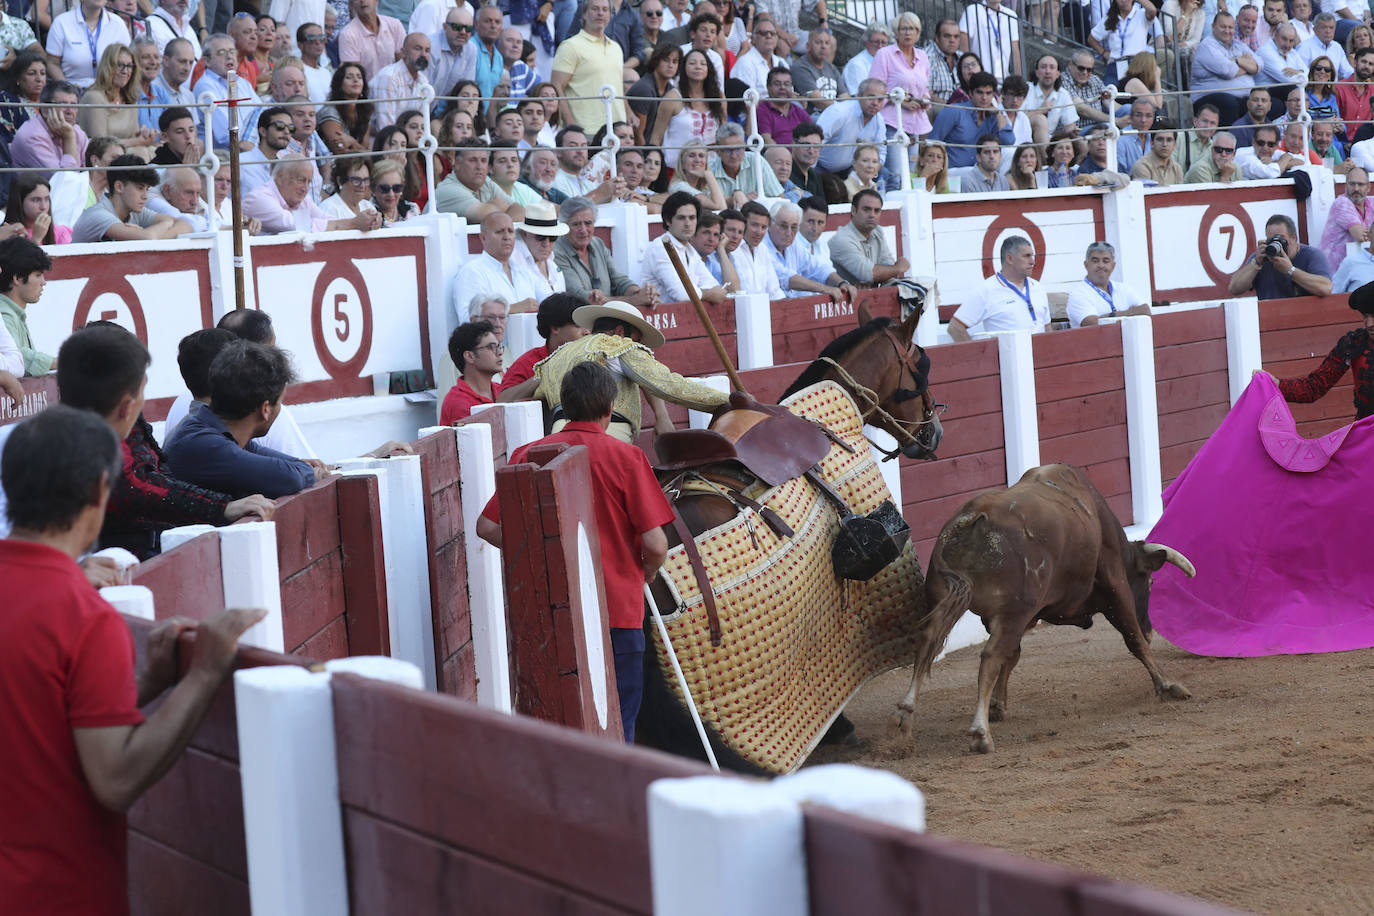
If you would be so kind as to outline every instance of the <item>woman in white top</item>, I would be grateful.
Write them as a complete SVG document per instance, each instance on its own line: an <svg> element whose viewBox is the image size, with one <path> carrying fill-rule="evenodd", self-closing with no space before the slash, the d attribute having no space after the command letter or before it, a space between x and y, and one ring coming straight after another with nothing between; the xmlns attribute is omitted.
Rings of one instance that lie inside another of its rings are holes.
<svg viewBox="0 0 1374 916"><path fill-rule="evenodd" d="M868 189L881 193L885 190L879 179L882 165L882 158L878 147L873 144L865 144L857 147L853 153L851 174L845 179L844 184L850 199L861 190Z"/></svg>
<svg viewBox="0 0 1374 916"><path fill-rule="evenodd" d="M1110 6L1104 19L1095 26L1089 36L1089 43L1108 63L1107 73L1121 80L1132 57L1138 53L1151 47L1151 38L1159 33L1155 21L1158 9L1150 0L1116 0Z"/></svg>
<svg viewBox="0 0 1374 916"><path fill-rule="evenodd" d="M370 199L372 180L367 160L363 158L346 160L335 168L337 192L320 203L320 207L333 219L350 219L362 212L376 209Z"/></svg>
<svg viewBox="0 0 1374 916"><path fill-rule="evenodd" d="M1172 26L1173 34L1164 34L1166 44L1170 45L1180 60L1183 74L1190 73L1193 55L1201 41L1207 34L1208 15L1201 0L1165 0L1162 6L1166 27ZM1309 0L1295 0L1295 13L1298 2L1306 4Z"/></svg>
<svg viewBox="0 0 1374 916"><path fill-rule="evenodd" d="M676 87L665 92L648 145L662 147L667 168L676 170L680 151L689 140L697 140L704 144L713 142L717 128L725 119L725 107L710 59L700 50L694 49L684 54L681 60Z"/></svg>
<svg viewBox="0 0 1374 916"><path fill-rule="evenodd" d="M668 188L668 194L683 191L692 194L703 208L715 211L722 210L727 206L724 194L715 176L708 167L708 154L706 146L701 140L693 139L686 142L681 150L674 182Z"/></svg>
<svg viewBox="0 0 1374 916"><path fill-rule="evenodd" d="M418 215L419 211L415 204L403 198L405 187L405 179L403 167L393 159L386 158L375 161L371 168L371 173L374 208L382 214L384 228Z"/></svg>
<svg viewBox="0 0 1374 916"><path fill-rule="evenodd" d="M564 276L553 260L553 252L556 239L569 231L567 226L559 222L556 209L543 200L527 206L524 220L516 225L517 242L511 258L513 270L524 270L531 280L536 292L535 299L541 301L551 294L567 292Z"/></svg>
<svg viewBox="0 0 1374 916"><path fill-rule="evenodd" d="M130 45L131 36L127 27L119 17L105 8L107 0L82 0L78 6L55 17L44 48L50 57L58 59L65 79L83 88L87 88L94 82L98 65L106 48L116 44Z"/></svg>

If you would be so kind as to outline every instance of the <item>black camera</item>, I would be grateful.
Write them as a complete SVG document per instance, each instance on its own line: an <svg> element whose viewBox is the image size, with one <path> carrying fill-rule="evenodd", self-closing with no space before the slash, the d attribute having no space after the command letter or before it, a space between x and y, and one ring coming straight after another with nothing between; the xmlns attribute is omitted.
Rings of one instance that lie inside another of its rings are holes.
<svg viewBox="0 0 1374 916"><path fill-rule="evenodd" d="M1263 244L1262 251L1264 255L1267 259L1274 259L1286 255L1287 251L1287 241L1283 236L1275 235L1265 240Z"/></svg>

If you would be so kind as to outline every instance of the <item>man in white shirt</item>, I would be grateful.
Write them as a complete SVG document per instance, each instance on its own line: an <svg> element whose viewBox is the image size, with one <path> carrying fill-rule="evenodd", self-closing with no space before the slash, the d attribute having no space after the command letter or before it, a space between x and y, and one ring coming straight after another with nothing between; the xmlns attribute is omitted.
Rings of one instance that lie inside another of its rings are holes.
<svg viewBox="0 0 1374 916"><path fill-rule="evenodd" d="M1354 74L1354 70L1342 45L1335 40L1337 24L1337 16L1330 12L1323 12L1318 14L1313 26L1313 36L1302 42L1297 49L1306 66L1318 57L1325 56L1331 59L1337 71L1336 75L1337 79L1345 79Z"/></svg>
<svg viewBox="0 0 1374 916"><path fill-rule="evenodd" d="M822 198L814 196L801 198L797 205L803 210L798 235L794 245L821 264L823 268L829 272L836 272L832 262L828 242L821 237L825 231L829 213L827 202Z"/></svg>
<svg viewBox="0 0 1374 916"><path fill-rule="evenodd" d="M701 300L716 303L724 302L728 292L715 281L691 242L695 234L700 206L694 196L686 192L675 192L666 199L662 208L662 217L666 232L649 243L644 259L644 280L655 285L661 292L665 302L685 302L689 296L665 249L665 244L671 244Z"/></svg>
<svg viewBox="0 0 1374 916"><path fill-rule="evenodd" d="M194 169L170 168L165 171L158 195L150 195L146 207L153 212L184 220L193 232L206 232L209 228L209 214L208 205L201 196L202 184L198 173Z"/></svg>
<svg viewBox="0 0 1374 916"><path fill-rule="evenodd" d="M1306 72L1306 63L1297 50L1298 36L1293 26L1287 22L1282 22L1274 29L1272 39L1260 48L1258 54L1261 66L1261 80L1275 85L1275 90L1271 90L1271 95L1285 99L1288 93L1280 88L1284 85L1291 85Z"/></svg>
<svg viewBox="0 0 1374 916"><path fill-rule="evenodd" d="M373 131L379 131L385 127L395 123L400 112L406 109L419 106L419 102L415 100L423 86L429 85L424 71L430 66L430 42L428 36L418 33L411 33L405 38L400 59L380 70L373 78L370 85L370 96L374 100Z"/></svg>
<svg viewBox="0 0 1374 916"><path fill-rule="evenodd" d="M970 3L959 20L961 51L972 51L983 63L984 70L994 75L999 82L1011 73L1019 73L1021 68L1018 15L1012 10L1001 6L1000 0Z"/></svg>
<svg viewBox="0 0 1374 916"><path fill-rule="evenodd" d="M1050 310L1047 296L1041 284L1031 278L1036 256L1030 241L1022 236L1011 236L1003 242L1000 251L1001 270L978 286L958 308L948 324L949 335L956 342L972 340L970 330L985 332L1020 330L1039 332L1047 329L1050 319Z"/></svg>
<svg viewBox="0 0 1374 916"><path fill-rule="evenodd" d="M731 77L756 90L761 97L767 94L767 73L775 67L789 67L788 60L776 53L779 31L772 17L760 12L755 18L752 36L752 46L749 51L738 58L731 72Z"/></svg>
<svg viewBox="0 0 1374 916"><path fill-rule="evenodd" d="M500 297L509 304L509 312L535 312L539 305L532 279L525 271L513 268L511 261L516 239L514 222L505 212L493 212L484 217L481 223L480 235L483 251L466 261L458 270L454 279L453 294L454 312L459 324L468 320L463 308L475 295Z"/></svg>
<svg viewBox="0 0 1374 916"><path fill-rule="evenodd" d="M626 191L623 180L616 176L598 185L580 176L588 160L588 146L587 135L579 125L567 125L557 135L559 169L553 187L568 197L586 197L599 204L621 199Z"/></svg>
<svg viewBox="0 0 1374 916"><path fill-rule="evenodd" d="M1074 328L1096 325L1101 318L1151 314L1148 301L1127 287L1112 283L1111 278L1116 266L1113 245L1104 241L1095 241L1088 246L1084 264L1086 275L1083 282L1070 291L1067 303L1067 310L1070 326Z"/></svg>
<svg viewBox="0 0 1374 916"><path fill-rule="evenodd" d="M744 235L737 247L730 251L730 257L739 277L740 291L744 293L762 293L767 295L770 301L783 298L783 292L778 282L775 265L765 240L771 221L771 217L766 207L756 201L750 201L739 211L745 218Z"/></svg>
<svg viewBox="0 0 1374 916"><path fill-rule="evenodd" d="M719 17L712 12L704 11L694 15L687 30L692 40L679 46L683 55L694 49L699 50L707 56L715 73L718 87L724 92L725 78L724 62L719 52L715 50L714 45L722 23Z"/></svg>
<svg viewBox="0 0 1374 916"><path fill-rule="evenodd" d="M1064 87L1058 59L1052 53L1040 56L1035 68L1035 80L1031 85L1021 111L1029 118L1034 142L1043 146L1052 138L1077 135L1078 114L1074 100Z"/></svg>
<svg viewBox="0 0 1374 916"><path fill-rule="evenodd" d="M863 39L865 48L847 63L842 71L843 81L847 92L852 96L861 95L861 83L868 79L875 54L893 40L886 26L874 22L866 28Z"/></svg>
<svg viewBox="0 0 1374 916"><path fill-rule="evenodd" d="M288 146L294 130L294 121L286 108L277 106L263 112L257 123L258 145L242 153L240 157L240 193L245 196L268 182L271 177L271 165Z"/></svg>
<svg viewBox="0 0 1374 916"><path fill-rule="evenodd" d="M327 99L330 91L333 71L324 55L327 36L324 27L317 23L308 22L301 25L297 31L296 38L300 52L299 56L303 65L308 97L313 101L319 103Z"/></svg>
<svg viewBox="0 0 1374 916"><path fill-rule="evenodd" d="M197 30L189 14L187 0L159 0L159 4L146 19L147 33L156 43L160 53L165 51L167 43L176 38L184 39L192 45L194 55L198 58L201 53L201 46L197 36Z"/></svg>
<svg viewBox="0 0 1374 916"><path fill-rule="evenodd" d="M1280 135L1279 128L1273 125L1265 124L1254 128L1251 147L1238 149L1235 160L1243 179L1252 180L1277 179L1290 168L1304 164L1298 156L1278 150Z"/></svg>

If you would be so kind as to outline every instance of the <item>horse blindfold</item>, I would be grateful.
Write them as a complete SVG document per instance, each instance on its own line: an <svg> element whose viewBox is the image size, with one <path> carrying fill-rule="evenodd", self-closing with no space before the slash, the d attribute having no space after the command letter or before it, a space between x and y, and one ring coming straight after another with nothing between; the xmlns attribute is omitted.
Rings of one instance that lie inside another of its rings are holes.
<svg viewBox="0 0 1374 916"><path fill-rule="evenodd" d="M916 387L914 389L898 388L893 395L893 400L898 403L922 397L929 388L928 376L930 367L930 359L923 348L917 347L919 355L914 367L907 365L913 376L913 380Z"/></svg>

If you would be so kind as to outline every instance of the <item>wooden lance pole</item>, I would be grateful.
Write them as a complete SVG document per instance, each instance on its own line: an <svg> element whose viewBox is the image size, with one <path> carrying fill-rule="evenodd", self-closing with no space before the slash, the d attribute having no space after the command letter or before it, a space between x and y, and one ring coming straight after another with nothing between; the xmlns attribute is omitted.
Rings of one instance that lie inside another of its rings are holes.
<svg viewBox="0 0 1374 916"><path fill-rule="evenodd" d="M671 236L665 232L662 241L670 261L679 279L707 332L734 390L752 398L748 393L705 308L677 252L670 241Z"/></svg>

